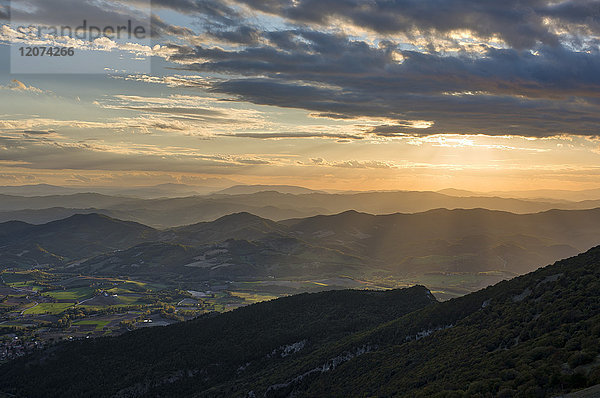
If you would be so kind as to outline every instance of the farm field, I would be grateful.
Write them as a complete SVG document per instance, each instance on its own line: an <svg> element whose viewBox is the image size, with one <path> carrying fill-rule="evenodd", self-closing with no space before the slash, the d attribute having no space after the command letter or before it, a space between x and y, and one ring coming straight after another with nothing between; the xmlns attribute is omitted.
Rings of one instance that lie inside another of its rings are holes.
<svg viewBox="0 0 600 398"><path fill-rule="evenodd" d="M48 314L56 315L63 313L66 309L73 306L73 304L65 303L39 303L27 309L22 313L25 315Z"/></svg>
<svg viewBox="0 0 600 398"><path fill-rule="evenodd" d="M224 312L248 305L295 293L296 289L328 289L328 283L316 281L282 281L277 285L272 281L235 283L224 281L211 281L197 285L165 284L127 279L65 274L51 271L29 270L6 270L0 273L0 342L11 335L37 342L42 345L52 341L119 334L140 327L152 327L185 320L210 312Z"/></svg>
<svg viewBox="0 0 600 398"><path fill-rule="evenodd" d="M89 298L93 297L94 293L94 289L87 287L80 287L78 288L73 288L69 289L46 292L45 291L44 295L54 298L58 300L73 300L77 302Z"/></svg>

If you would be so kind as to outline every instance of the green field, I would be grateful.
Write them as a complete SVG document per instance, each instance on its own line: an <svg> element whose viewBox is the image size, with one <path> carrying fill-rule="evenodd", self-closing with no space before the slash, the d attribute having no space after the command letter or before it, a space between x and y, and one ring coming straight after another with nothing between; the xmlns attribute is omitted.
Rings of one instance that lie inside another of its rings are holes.
<svg viewBox="0 0 600 398"><path fill-rule="evenodd" d="M231 296L238 297L244 299L245 304L251 304L259 302L266 301L278 298L278 296L271 295L265 294L260 294L249 292L231 292Z"/></svg>
<svg viewBox="0 0 600 398"><path fill-rule="evenodd" d="M145 291L150 287L147 283L134 281L128 280L130 281L120 281L119 285L117 286L118 288L130 290L134 292L140 292Z"/></svg>
<svg viewBox="0 0 600 398"><path fill-rule="evenodd" d="M21 281L19 282L14 282L8 283L9 286L18 289L23 289L27 290L38 291L42 289L43 287L39 285L37 285L35 281Z"/></svg>
<svg viewBox="0 0 600 398"><path fill-rule="evenodd" d="M94 289L87 287L82 287L78 288L74 288L65 290L60 290L43 293L43 295L47 296L52 297L58 300L75 300L80 301L84 299L91 298L94 292Z"/></svg>
<svg viewBox="0 0 600 398"><path fill-rule="evenodd" d="M143 308L143 313L157 314L166 309L177 306L177 302L190 297L187 293L172 286L153 282L143 282L119 278L101 277L66 274L53 274L38 271L2 272L7 285L22 291L3 288L8 294L7 303L0 303L0 310L7 314L5 327L0 328L0 337L13 323L24 330L23 325L41 331L43 338L52 337L57 333L65 336L92 331L94 335L103 335L123 329L118 319L132 320L129 315L122 315L130 311ZM180 318L185 319L210 311L224 312L245 305L276 298L279 294L267 291L254 291L266 286L251 284L245 286L235 287L233 293L227 290L217 291L202 299L197 307L182 309ZM315 283L308 281L293 282L302 285L323 286L327 283ZM46 314L58 316L59 320L41 316ZM19 319L27 324L15 323ZM34 288L37 294L30 293ZM45 319L53 319L51 323ZM69 325L74 326L72 331Z"/></svg>
<svg viewBox="0 0 600 398"><path fill-rule="evenodd" d="M82 304L83 305L78 305L74 307L76 308L80 308L89 310L94 311L99 309L100 308L107 308L109 307L115 309L120 309L126 311L131 309L131 306L126 304L122 304L107 306L101 307L103 306L98 306Z"/></svg>
<svg viewBox="0 0 600 398"><path fill-rule="evenodd" d="M27 315L40 314L46 314L44 313L53 314L60 314L68 308L74 305L70 303L41 303L36 306L28 309L23 312Z"/></svg>
<svg viewBox="0 0 600 398"><path fill-rule="evenodd" d="M105 290L110 294L120 294L118 295L125 294L136 294L140 293L129 289L128 289L118 286L110 289Z"/></svg>

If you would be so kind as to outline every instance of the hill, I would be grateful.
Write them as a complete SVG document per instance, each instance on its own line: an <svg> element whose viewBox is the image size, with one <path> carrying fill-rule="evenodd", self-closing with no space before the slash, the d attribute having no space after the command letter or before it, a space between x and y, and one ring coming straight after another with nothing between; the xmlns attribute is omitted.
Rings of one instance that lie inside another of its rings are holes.
<svg viewBox="0 0 600 398"><path fill-rule="evenodd" d="M1 259L4 266L26 266L46 264L53 265L61 265L70 260L78 260L111 251L128 248L142 242L158 239L158 231L146 226L132 222L118 220L99 214L79 214L60 220L40 225L10 222L0 224L0 239L3 249Z"/></svg>
<svg viewBox="0 0 600 398"><path fill-rule="evenodd" d="M464 272L502 270L517 273L524 273L550 262L579 253L598 244L600 209L573 211L554 210L540 213L523 215L482 209L456 210L437 209L422 213L408 214L373 215L351 211L334 215L282 221L281 224L288 226L291 234L306 240L367 258L372 262L390 267L398 272L426 272L437 271Z"/></svg>
<svg viewBox="0 0 600 398"><path fill-rule="evenodd" d="M9 211L0 211L0 223L16 220L23 221L30 224L44 224L49 222L56 221L78 214L84 214L97 213L112 216L112 212L105 210L100 210L92 208L86 209L76 209L60 207L54 207L50 208L17 210Z"/></svg>
<svg viewBox="0 0 600 398"><path fill-rule="evenodd" d="M229 239L216 244L187 246L175 243L161 242L146 243L121 251L100 255L76 265L76 271L88 274L108 276L125 275L160 282L199 282L212 279L244 281L248 280L282 278L322 278L343 275L359 275L365 272L365 264L360 258L321 246L315 246L295 238L282 236L261 240L252 241L241 239Z"/></svg>
<svg viewBox="0 0 600 398"><path fill-rule="evenodd" d="M600 246L585 253L463 297L439 304L424 287L384 292L328 292L315 295L305 294L254 305L216 316L206 316L182 324L130 333L119 337L66 343L7 364L0 368L0 391L29 396L82 396L281 397L348 397L373 396L450 397L471 396L526 397L551 397L600 383Z"/></svg>
<svg viewBox="0 0 600 398"><path fill-rule="evenodd" d="M380 347L377 351L351 360L328 372L319 374L303 383L293 383L286 388L297 391L294 396L307 397L317 394L334 397L362 395L431 397L436 396L489 396L512 397L531 396L548 397L600 383L600 359L598 350L600 337L600 247L588 252L470 295L421 310L347 340L325 355L369 342ZM262 391L260 384L249 382L257 395ZM299 368L307 368L309 364L298 361ZM288 376L279 375L286 380L294 380Z"/></svg>
<svg viewBox="0 0 600 398"><path fill-rule="evenodd" d="M197 390L208 388L217 380L228 380L248 369L256 369L273 362L284 362L299 351L314 351L353 333L368 329L380 323L433 304L435 300L425 287L414 287L409 289L383 292L349 291L336 291L298 295L246 307L219 316L207 315L188 322L165 328L139 330L113 339L107 338L63 344L34 358L29 358L0 367L0 391L17 393L32 397L73 396L129 396L152 395L153 385L170 384L181 381L187 384L193 378L197 387L185 386ZM22 372L31 367L36 362L35 371L26 376ZM175 388L164 396L177 396L179 388Z"/></svg>
<svg viewBox="0 0 600 398"><path fill-rule="evenodd" d="M198 243L203 244L219 242L229 239L242 239L255 240L263 238L270 235L279 235L284 234L288 231L286 227L276 222L245 212L224 216L212 222L204 222L177 228L171 230L177 240L186 243Z"/></svg>

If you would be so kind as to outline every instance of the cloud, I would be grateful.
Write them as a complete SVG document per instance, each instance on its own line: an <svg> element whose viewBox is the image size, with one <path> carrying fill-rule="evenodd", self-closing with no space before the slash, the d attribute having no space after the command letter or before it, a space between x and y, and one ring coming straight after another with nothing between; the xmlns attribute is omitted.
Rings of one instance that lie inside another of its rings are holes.
<svg viewBox="0 0 600 398"><path fill-rule="evenodd" d="M306 132L254 132L252 133L240 133L220 134L223 136L227 136L243 138L266 139L302 139L306 138L335 139L361 140L367 137L354 134L332 133Z"/></svg>
<svg viewBox="0 0 600 398"><path fill-rule="evenodd" d="M158 44L151 46L149 39L138 43L130 41L116 40L104 36L96 38L83 39L75 37L57 35L52 32L42 31L41 36L38 29L32 25L27 25L27 27L18 28L5 25L0 25L0 43L17 44L27 44L28 46L49 47L71 47L75 50L101 52L121 52L137 58L154 56L164 58L168 58L175 50L166 45L162 46Z"/></svg>
<svg viewBox="0 0 600 398"><path fill-rule="evenodd" d="M387 169L396 168L398 167L391 162L383 161L366 161L348 160L350 161L336 162L328 164L333 167L349 168L364 169Z"/></svg>
<svg viewBox="0 0 600 398"><path fill-rule="evenodd" d="M407 40L419 40L427 37L431 41L454 38L461 35L481 41L500 40L517 49L530 49L540 43L553 46L574 39L582 33L582 24L588 32L600 33L600 25L594 17L598 15L600 8L599 2L595 0L565 0L560 2L545 0L507 0L501 3L476 0L456 0L441 2L437 0L372 0L367 2L355 0L152 0L151 5L154 10L167 9L180 14L193 16L198 22L196 26L213 37L234 43L253 44L263 35L258 26L264 26L257 12L282 18L289 24L300 26L308 25L327 30L333 27L363 29L385 37L402 36ZM98 2L91 0L28 0L29 8L18 7L12 18L53 24L80 23L83 19L110 22L113 26L133 18L135 23L145 23L145 19L136 20L136 15L147 15L150 2L139 1L127 2L112 0ZM166 35L193 35L189 27L173 26L155 14L152 18L153 30ZM8 10L0 8L0 15L6 16Z"/></svg>
<svg viewBox="0 0 600 398"><path fill-rule="evenodd" d="M56 131L52 130L26 130L22 132L27 135L39 135L37 136L46 135L51 135L56 133Z"/></svg>
<svg viewBox="0 0 600 398"><path fill-rule="evenodd" d="M526 50L487 48L483 54L475 56L467 54L445 55L402 50L398 44L385 42L374 45L336 33L317 32L309 29L296 29L277 33L277 40L253 47L233 48L201 47L182 49L170 59L183 64L182 68L203 73L230 74L230 78L208 83L211 91L256 104L305 109L318 116L349 120L358 117L387 118L396 122L373 130L375 134L390 136L405 134L427 135L444 133L461 134L520 135L538 137L564 134L597 135L600 110L600 50L578 51L561 46L541 46L534 52Z"/></svg>
<svg viewBox="0 0 600 398"><path fill-rule="evenodd" d="M15 1L11 10L11 22L16 23L21 23L58 26L69 26L73 29L83 24L84 20L90 25L94 25L102 28L106 26L127 26L129 20L135 26L150 26L150 1L139 0L133 1L119 1L111 0L99 2L94 0L55 0L51 2L43 0L28 0L19 4Z"/></svg>
<svg viewBox="0 0 600 398"><path fill-rule="evenodd" d="M225 25L230 25L241 18L240 13L228 5L226 1L210 0L152 0L152 8L164 8L173 10L183 14L194 14L197 16L201 16L207 20L219 23Z"/></svg>
<svg viewBox="0 0 600 398"><path fill-rule="evenodd" d="M134 118L128 119L117 118L112 120L108 120L100 122L96 121L74 120L63 119L65 120L37 117L33 117L22 119L0 119L0 131L4 131L21 134L34 131L39 135L47 135L39 133L45 131L49 134L56 134L55 130L63 128L66 129L103 129L116 130L136 127L141 125L144 122Z"/></svg>
<svg viewBox="0 0 600 398"><path fill-rule="evenodd" d="M261 42L263 38L263 32L260 30L254 27L244 25L229 29L224 30L216 29L217 30L211 29L207 30L206 35L212 39L225 43L230 44L251 45L255 45Z"/></svg>
<svg viewBox="0 0 600 398"><path fill-rule="evenodd" d="M189 95L173 95L162 97L152 97L125 95L117 95L113 97L108 97L96 103L101 107L109 109L129 110L140 114L137 120L141 121L145 120L158 122L154 127L166 130L170 129L192 133L198 133L209 134L242 129L246 130L267 127L269 123L260 111L249 109L243 109L225 106L223 102L215 98ZM122 120L126 122L126 118Z"/></svg>
<svg viewBox="0 0 600 398"><path fill-rule="evenodd" d="M250 167L274 165L287 160L268 155L244 154L233 155L221 154L204 154L192 149L180 147L170 147L136 144L111 144L84 142L75 143L35 136L0 134L0 162L6 167L15 167L35 169L60 170L145 171L209 173L242 173Z"/></svg>
<svg viewBox="0 0 600 398"><path fill-rule="evenodd" d="M18 80L14 79L9 83L9 84L4 86L0 85L0 90L7 90L23 92L27 92L37 94L43 94L46 92L38 88L32 86L28 86L24 83Z"/></svg>
<svg viewBox="0 0 600 398"><path fill-rule="evenodd" d="M447 56L400 50L397 46L390 43L376 48L360 40L352 40L345 36L298 30L293 32L296 41L302 40L302 49L297 48L292 52L274 45L267 45L239 50L198 47L193 51L186 50L171 57L172 61L190 63L183 68L199 71L222 72L247 76L265 75L287 81L314 82L332 87L359 89L371 87L378 90L411 93L435 92L440 93L480 92L538 97L598 96L600 78L596 72L600 64L599 50L583 52L572 51L564 47L542 47L536 52L488 48L483 57L459 56ZM397 62L396 55L402 56L402 62Z"/></svg>
<svg viewBox="0 0 600 398"><path fill-rule="evenodd" d="M117 79L121 79L129 81L134 81L155 84L162 84L170 87L206 89L210 87L210 82L214 82L220 80L213 78L210 79L204 76L194 75L181 75L159 76L155 76L144 74L134 74L132 75L111 75L112 78Z"/></svg>
<svg viewBox="0 0 600 398"><path fill-rule="evenodd" d="M556 31L556 26L560 26L563 30L575 30L575 26L584 24L597 33L600 29L597 20L592 19L600 12L600 3L595 0L566 0L559 2L544 0L507 0L500 3L491 1L467 0L438 1L434 0L372 0L367 2L358 0L237 0L237 2L264 13L279 16L291 22L319 25L324 28L333 25L349 24L384 35L404 34L410 37L421 34L450 35L458 31L467 31L486 39L499 37L511 46L520 49L531 48L540 43L548 45L557 45L562 38Z"/></svg>
<svg viewBox="0 0 600 398"><path fill-rule="evenodd" d="M139 55L162 57L179 71L173 76L128 75L121 79L206 91L225 100L309 111L312 117L336 120L349 131L274 128L263 115L212 103L130 103L126 101L102 103L104 107L140 113L132 119L115 121L117 128L136 128L265 139L292 138L323 138L345 140L450 134L514 135L544 137L568 134L595 136L599 134L600 112L600 21L600 0L507 0L501 3L477 0L369 0L153 0L154 9L175 11L153 16L154 30L167 37L158 47L133 46L102 39L92 44L76 44L95 51L123 50ZM122 18L133 8L144 9L140 2L107 1L101 8L96 1L84 0L81 10L105 18ZM32 7L19 11L18 17L36 17L49 21L62 18L46 1L31 0ZM188 20L177 15L191 16L195 22L182 27L172 23ZM73 4L74 0L58 0L61 9ZM3 28L3 36L16 41L14 33ZM79 10L62 17L78 19ZM360 120L365 118L382 122L363 124Z"/></svg>
<svg viewBox="0 0 600 398"><path fill-rule="evenodd" d="M311 158L310 160L313 165L322 166L341 168L350 169L396 169L400 167L400 166L392 162L387 161L365 160L358 160L336 161L328 161L324 159L319 157L320 158Z"/></svg>

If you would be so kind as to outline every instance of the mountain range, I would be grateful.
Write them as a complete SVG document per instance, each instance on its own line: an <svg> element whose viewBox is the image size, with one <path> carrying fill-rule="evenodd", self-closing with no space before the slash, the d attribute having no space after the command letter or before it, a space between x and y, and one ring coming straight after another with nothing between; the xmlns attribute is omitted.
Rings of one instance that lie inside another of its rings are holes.
<svg viewBox="0 0 600 398"><path fill-rule="evenodd" d="M513 198L545 201L574 202L592 200L597 200L600 196L600 189L596 189L578 190L574 191L570 190L550 189L511 191L498 191L476 192L472 191L449 188L437 192L453 196L465 197L476 196L482 196L484 197L495 196L507 198Z"/></svg>
<svg viewBox="0 0 600 398"><path fill-rule="evenodd" d="M180 183L166 183L149 186L120 187L116 186L66 186L68 187L45 184L38 184L15 186L0 186L0 194L31 197L36 196L61 195L67 195L81 193L94 193L119 196L127 196L141 198L149 198L172 197L188 196L212 193L221 190L225 186L229 186L233 181L220 178L204 179L204 185L198 186L192 186Z"/></svg>
<svg viewBox="0 0 600 398"><path fill-rule="evenodd" d="M439 209L413 214L374 215L350 211L335 215L273 221L247 213L232 214L213 221L160 230L130 221L123 221L95 213L77 215L61 220L39 225L13 221L0 224L1 261L7 266L22 268L51 266L67 270L100 275L130 275L156 280L168 274L170 278L189 280L274 277L279 278L309 276L317 278L344 275L360 278L379 274L402 276L439 272L444 273L477 273L499 271L511 276L531 271L544 264L579 253L596 245L600 234L600 209L574 211L556 210L532 214L515 214L481 209L461 210Z"/></svg>
<svg viewBox="0 0 600 398"><path fill-rule="evenodd" d="M374 214L417 213L440 208L453 209L470 209L483 208L521 214L541 212L554 209L573 210L590 209L600 207L600 200L589 200L578 202L551 200L541 200L517 199L487 196L455 196L434 192L418 192L404 191L382 192L342 193L335 194L312 191L297 187L265 186L243 186L208 195L201 195L166 198L145 199L128 196L116 196L94 193L79 193L66 195L20 196L0 194L0 221L18 220L39 224L57 220L74 214L85 213L101 213L115 218L137 222L159 228L175 227L213 220L232 213L247 212L276 221L314 216L335 214L350 210ZM261 191L261 189L280 189L294 193L284 193L273 190Z"/></svg>

